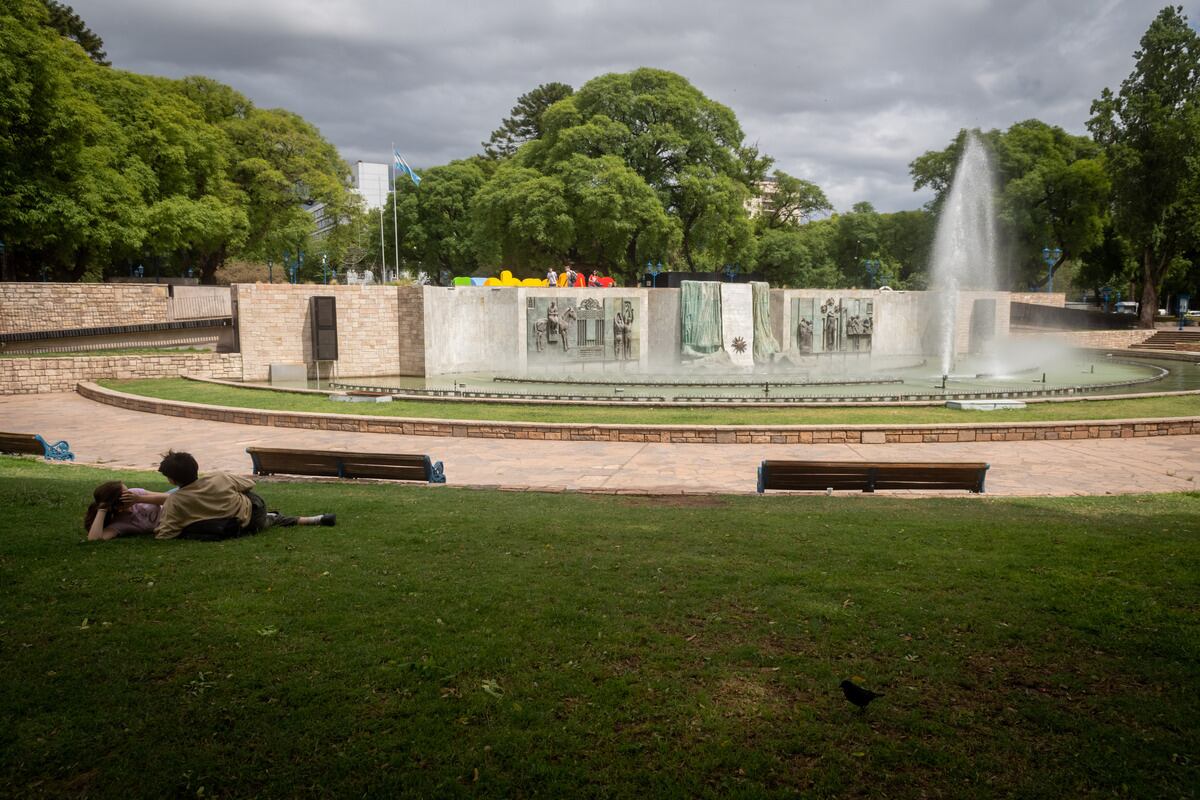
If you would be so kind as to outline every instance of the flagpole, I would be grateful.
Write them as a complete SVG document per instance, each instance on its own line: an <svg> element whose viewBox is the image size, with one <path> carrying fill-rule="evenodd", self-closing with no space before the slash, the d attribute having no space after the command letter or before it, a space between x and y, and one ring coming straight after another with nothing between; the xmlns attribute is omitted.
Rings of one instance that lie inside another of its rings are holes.
<svg viewBox="0 0 1200 800"><path fill-rule="evenodd" d="M397 203L397 199L395 187L395 156L396 150L392 141L392 148L393 152L392 161L393 166L391 171L392 179L393 220L394 226L395 254L396 274L398 278L399 272L399 249L398 232L397 211L396 207Z"/></svg>
<svg viewBox="0 0 1200 800"><path fill-rule="evenodd" d="M380 263L381 271L380 275L381 283L386 284L386 258L383 222L383 204L380 204L379 209L380 240L381 244L381 261Z"/></svg>

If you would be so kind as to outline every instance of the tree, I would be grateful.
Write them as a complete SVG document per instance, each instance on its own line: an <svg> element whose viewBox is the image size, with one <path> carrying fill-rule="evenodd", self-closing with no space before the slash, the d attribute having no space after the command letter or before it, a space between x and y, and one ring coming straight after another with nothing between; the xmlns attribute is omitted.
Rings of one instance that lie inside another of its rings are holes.
<svg viewBox="0 0 1200 800"><path fill-rule="evenodd" d="M474 161L456 161L449 164L424 170L419 187L406 179L397 184L397 208L401 241L401 259L412 268L425 272L441 282L441 278L473 274L478 264L471 211L474 198L485 181L482 169ZM392 238L390 207L385 210L385 238Z"/></svg>
<svg viewBox="0 0 1200 800"><path fill-rule="evenodd" d="M757 269L772 285L796 288L830 287L841 285L844 280L829 256L836 225L830 220L818 220L802 226L769 228L762 232L757 245Z"/></svg>
<svg viewBox="0 0 1200 800"><path fill-rule="evenodd" d="M822 190L816 184L790 175L780 170L774 170L771 181L772 189L763 194L762 212L758 218L760 226L768 228L776 228L799 225L810 220L818 214L831 212L833 208Z"/></svg>
<svg viewBox="0 0 1200 800"><path fill-rule="evenodd" d="M603 75L588 82L577 93L554 104L542 115L543 135L522 147L515 157L522 167L549 176L576 154L591 158L618 157L655 193L665 212L679 221L679 253L690 269L711 268L728 263L748 263L753 257L752 228L744 207L752 179L761 178L769 161L760 157L756 149L742 145L743 134L731 110L706 97L681 76L665 71L643 68L628 73Z"/></svg>
<svg viewBox="0 0 1200 800"><path fill-rule="evenodd" d="M536 170L511 162L503 165L479 191L475 199L474 228L477 251L482 262L504 265L531 275L548 265L560 263L571 246L575 236L574 220L566 198L566 190L561 177L543 174Z"/></svg>
<svg viewBox="0 0 1200 800"><path fill-rule="evenodd" d="M43 0L49 15L49 25L63 36L78 44L93 62L101 66L110 66L101 37L89 29L72 7L55 0Z"/></svg>
<svg viewBox="0 0 1200 800"><path fill-rule="evenodd" d="M343 217L355 201L348 190L349 170L334 148L313 126L297 115L286 110L253 108L243 117L231 117L221 124L231 140L234 152L230 173L243 197L249 225L244 254L265 258L304 249L313 230L312 216L303 209L306 202L324 203L324 213L337 219ZM201 280L206 283L215 278L215 264L212 276L205 271Z"/></svg>
<svg viewBox="0 0 1200 800"><path fill-rule="evenodd" d="M510 157L525 142L538 138L543 134L542 117L545 111L556 102L572 95L573 91L572 87L564 83L553 82L543 84L519 97L509 116L503 120L500 127L493 131L487 142L482 143L486 156L490 159L500 159Z"/></svg>
<svg viewBox="0 0 1200 800"><path fill-rule="evenodd" d="M1092 105L1092 116L1087 125L1107 155L1107 172L1112 181L1113 211L1117 231L1129 240L1137 255L1140 275L1140 325L1152 329L1159 302L1159 290L1169 270L1200 238L1200 107L1200 37L1188 24L1181 7L1167 7L1158 14L1140 41L1133 71L1115 95L1107 87Z"/></svg>

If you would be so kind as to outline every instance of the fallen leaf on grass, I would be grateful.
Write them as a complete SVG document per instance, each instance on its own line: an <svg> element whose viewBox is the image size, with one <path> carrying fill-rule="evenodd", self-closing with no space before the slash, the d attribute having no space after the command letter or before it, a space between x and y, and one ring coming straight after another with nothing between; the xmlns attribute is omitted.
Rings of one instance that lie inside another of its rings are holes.
<svg viewBox="0 0 1200 800"><path fill-rule="evenodd" d="M504 690L498 683L498 682L492 679L482 681L481 687L485 692L494 697L499 698L503 696Z"/></svg>

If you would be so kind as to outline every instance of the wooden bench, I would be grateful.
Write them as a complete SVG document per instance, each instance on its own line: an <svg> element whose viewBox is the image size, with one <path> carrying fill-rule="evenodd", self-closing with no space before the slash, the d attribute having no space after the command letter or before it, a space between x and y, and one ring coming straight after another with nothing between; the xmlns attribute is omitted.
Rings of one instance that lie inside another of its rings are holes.
<svg viewBox="0 0 1200 800"><path fill-rule="evenodd" d="M288 474L348 478L369 478L393 480L424 481L431 483L446 483L442 461L434 462L426 455L307 450L297 449L249 447L246 452L252 457L254 475Z"/></svg>
<svg viewBox="0 0 1200 800"><path fill-rule="evenodd" d="M762 493L769 489L810 491L841 490L859 490L866 492L907 489L924 491L939 490L965 490L976 493L983 493L988 464L975 462L841 462L764 460L758 469L758 492Z"/></svg>
<svg viewBox="0 0 1200 800"><path fill-rule="evenodd" d="M35 434L0 432L0 452L40 455L49 460L63 461L74 460L75 456L69 449L69 444L65 441L60 441L54 444L49 444L42 436Z"/></svg>

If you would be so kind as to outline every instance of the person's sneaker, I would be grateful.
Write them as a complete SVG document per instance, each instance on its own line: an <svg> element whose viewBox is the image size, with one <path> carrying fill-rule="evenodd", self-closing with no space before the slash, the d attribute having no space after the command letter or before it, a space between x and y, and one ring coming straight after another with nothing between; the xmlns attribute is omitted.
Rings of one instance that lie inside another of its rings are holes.
<svg viewBox="0 0 1200 800"><path fill-rule="evenodd" d="M319 524L323 526L336 526L336 514L324 514L321 515Z"/></svg>

